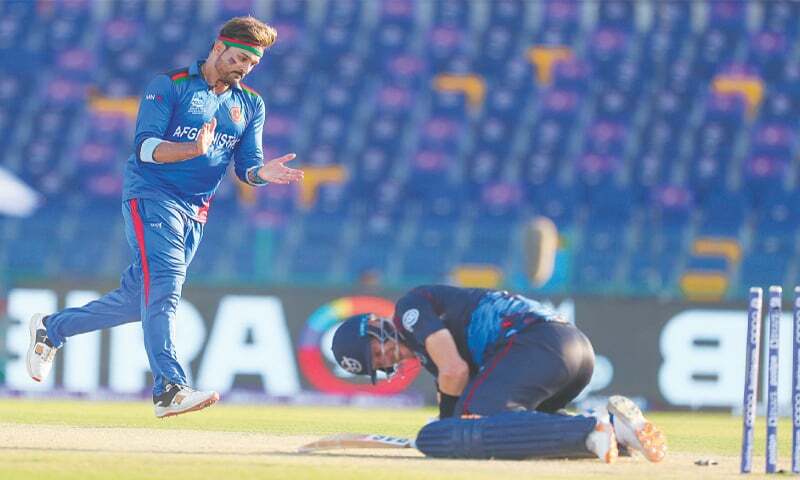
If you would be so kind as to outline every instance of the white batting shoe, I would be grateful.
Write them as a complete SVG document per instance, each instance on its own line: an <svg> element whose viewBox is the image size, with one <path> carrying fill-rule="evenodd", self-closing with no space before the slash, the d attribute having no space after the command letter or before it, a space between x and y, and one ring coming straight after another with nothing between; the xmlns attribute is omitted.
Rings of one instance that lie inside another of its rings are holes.
<svg viewBox="0 0 800 480"><path fill-rule="evenodd" d="M184 385L172 384L168 384L162 394L157 397L153 396L154 408L156 417L161 418L172 416L199 410L209 407L219 400L219 394L214 391L199 391Z"/></svg>
<svg viewBox="0 0 800 480"><path fill-rule="evenodd" d="M613 396L609 398L607 408L612 417L612 421L619 443L631 450L640 451L650 462L659 462L664 459L667 451L667 445L665 435L651 422L646 419L637 405L627 397L621 396Z"/></svg>
<svg viewBox="0 0 800 480"><path fill-rule="evenodd" d="M30 342L26 357L26 362L27 370L32 379L38 382L42 382L49 374L52 369L54 359L58 349L56 349L47 337L47 332L44 322L46 315L38 313L33 315L29 322Z"/></svg>
<svg viewBox="0 0 800 480"><path fill-rule="evenodd" d="M589 451L593 453L602 461L607 464L614 463L618 456L618 450L617 441L614 428L609 422L598 419L595 429L586 437L586 446Z"/></svg>

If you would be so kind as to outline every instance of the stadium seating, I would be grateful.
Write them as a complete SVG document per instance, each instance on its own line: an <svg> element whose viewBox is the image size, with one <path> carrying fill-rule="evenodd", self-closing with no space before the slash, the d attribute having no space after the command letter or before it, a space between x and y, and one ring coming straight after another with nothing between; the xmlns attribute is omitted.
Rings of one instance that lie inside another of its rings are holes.
<svg viewBox="0 0 800 480"><path fill-rule="evenodd" d="M448 280L460 265L484 265L515 289L530 288L522 275L519 235L522 223L536 214L550 216L560 228L564 262L552 291L636 295L681 295L694 284L685 275L700 271L724 276L725 295L739 296L752 284L797 283L797 119L800 115L800 63L795 59L800 30L800 6L794 1L622 1L516 0L358 1L242 0L146 2L133 0L33 2L8 0L0 4L0 124L7 137L1 163L43 194L47 202L31 219L0 219L0 244L11 275L113 278L129 259L119 216L122 171L132 146L137 97L154 73L180 67L206 54L216 28L230 16L253 13L278 27L279 40L247 81L266 101L265 156L298 152L298 166L344 169L343 180L325 180L310 190L276 185L251 192L226 180L214 202L203 244L192 265L192 277L211 282L353 283L372 272L393 287ZM718 264L692 249L706 239L735 244L742 257ZM20 47L25 55L5 54Z"/></svg>

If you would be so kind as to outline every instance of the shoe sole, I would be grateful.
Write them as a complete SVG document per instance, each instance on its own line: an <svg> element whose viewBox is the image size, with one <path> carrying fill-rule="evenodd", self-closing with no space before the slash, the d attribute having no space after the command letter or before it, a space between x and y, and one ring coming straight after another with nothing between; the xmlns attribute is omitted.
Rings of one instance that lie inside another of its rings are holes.
<svg viewBox="0 0 800 480"><path fill-rule="evenodd" d="M553 274L559 239L557 227L551 220L545 217L537 217L529 222L525 229L524 246L528 279L534 287L539 287L547 283Z"/></svg>
<svg viewBox="0 0 800 480"><path fill-rule="evenodd" d="M650 461L656 463L662 461L666 455L667 447L665 436L652 422L647 421L638 406L628 398L620 396L612 396L608 402L608 410L617 418L629 425L634 432L639 444L638 446L630 446L639 451Z"/></svg>
<svg viewBox="0 0 800 480"><path fill-rule="evenodd" d="M220 398L218 393L214 391L214 394L206 400L188 409L179 411L169 412L162 415L156 415L157 418L165 418L179 415L196 411L204 409L211 406L217 402Z"/></svg>
<svg viewBox="0 0 800 480"><path fill-rule="evenodd" d="M42 378L37 377L33 374L31 366L31 360L33 356L36 343L36 332L39 321L45 316L40 314L35 314L29 322L29 326L30 342L26 357L26 368L29 375L35 382L41 382Z"/></svg>
<svg viewBox="0 0 800 480"><path fill-rule="evenodd" d="M609 464L614 463L617 459L619 455L617 444L617 440L613 428L610 424L604 423L598 423L595 428L595 430L600 432L605 431L606 427L610 429L609 449L608 450L602 459L604 463Z"/></svg>

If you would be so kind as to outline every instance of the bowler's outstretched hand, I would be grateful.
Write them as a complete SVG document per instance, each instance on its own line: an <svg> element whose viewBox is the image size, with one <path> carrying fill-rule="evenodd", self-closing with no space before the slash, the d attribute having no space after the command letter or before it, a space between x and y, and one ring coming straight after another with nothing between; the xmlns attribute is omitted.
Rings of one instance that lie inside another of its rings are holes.
<svg viewBox="0 0 800 480"><path fill-rule="evenodd" d="M258 176L263 180L271 183L286 184L297 182L303 179L304 173L302 170L290 168L283 164L296 158L296 154L291 153L286 155L273 159L265 163L258 171Z"/></svg>

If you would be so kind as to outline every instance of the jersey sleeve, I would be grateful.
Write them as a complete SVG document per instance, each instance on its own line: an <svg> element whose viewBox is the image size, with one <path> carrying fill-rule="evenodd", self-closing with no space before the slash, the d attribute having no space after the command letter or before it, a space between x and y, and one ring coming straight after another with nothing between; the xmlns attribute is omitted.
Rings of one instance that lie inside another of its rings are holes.
<svg viewBox="0 0 800 480"><path fill-rule="evenodd" d="M431 299L424 289L418 288L411 291L401 298L396 304L396 312L395 314L406 337L411 336L423 347L427 337L440 330L446 328L443 322L435 312Z"/></svg>
<svg viewBox="0 0 800 480"><path fill-rule="evenodd" d="M237 177L243 182L253 185L262 185L267 182L259 183L253 182L248 179L247 171L263 166L263 153L262 142L263 130L265 119L265 107L262 99L258 97L256 103L254 116L245 129L241 140L235 148L234 155L234 167Z"/></svg>
<svg viewBox="0 0 800 480"><path fill-rule="evenodd" d="M136 159L142 162L141 151L143 142L150 138L164 139L173 111L176 97L171 79L166 75L158 75L148 84L140 102L136 125L135 139Z"/></svg>

